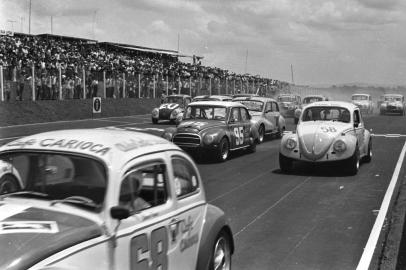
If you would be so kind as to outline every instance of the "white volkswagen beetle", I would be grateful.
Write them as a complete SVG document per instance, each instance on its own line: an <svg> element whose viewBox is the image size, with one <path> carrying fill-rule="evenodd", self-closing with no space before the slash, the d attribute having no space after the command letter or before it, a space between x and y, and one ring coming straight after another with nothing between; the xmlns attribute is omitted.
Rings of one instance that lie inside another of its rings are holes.
<svg viewBox="0 0 406 270"><path fill-rule="evenodd" d="M359 107L348 102L328 101L316 102L306 106L301 113L295 133L284 135L281 141L279 159L281 171L288 172L292 170L294 161L299 161L315 163L324 162L342 162L346 170L351 174L357 174L361 159L367 162L371 161L372 153L372 145L371 134L365 127Z"/></svg>
<svg viewBox="0 0 406 270"><path fill-rule="evenodd" d="M207 203L199 173L195 164L187 154L175 145L162 138L144 133L118 130L94 130L88 129L55 131L24 137L0 147L0 160L13 166L14 172L18 171L22 182L19 190L13 190L0 196L0 269L14 270L21 269L101 269L111 270L132 269L231 269L231 257L234 247L232 234L223 212L218 208Z"/></svg>

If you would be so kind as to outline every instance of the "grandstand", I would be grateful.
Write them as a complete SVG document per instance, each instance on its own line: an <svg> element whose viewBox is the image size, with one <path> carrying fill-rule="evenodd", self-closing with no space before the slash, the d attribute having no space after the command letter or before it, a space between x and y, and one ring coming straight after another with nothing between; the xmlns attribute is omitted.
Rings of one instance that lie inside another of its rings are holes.
<svg viewBox="0 0 406 270"><path fill-rule="evenodd" d="M288 83L247 74L241 75L220 68L204 66L200 63L201 56L191 56L182 54L174 50L158 49L126 44L114 43L74 37L47 34L33 35L21 33L3 33L0 37L0 84L2 101L17 100L78 99L89 98L99 96L106 98L155 98L162 94L181 93L189 94L193 96L204 94L231 94L236 92L253 93L270 96L274 96L277 90L285 87ZM193 60L191 64L179 60L185 56Z"/></svg>

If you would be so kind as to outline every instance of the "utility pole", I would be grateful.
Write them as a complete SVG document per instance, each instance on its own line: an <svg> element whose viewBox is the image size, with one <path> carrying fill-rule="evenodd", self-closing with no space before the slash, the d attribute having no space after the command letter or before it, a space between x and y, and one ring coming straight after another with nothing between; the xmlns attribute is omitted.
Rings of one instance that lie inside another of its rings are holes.
<svg viewBox="0 0 406 270"><path fill-rule="evenodd" d="M31 12L32 0L29 0L29 34L31 34Z"/></svg>
<svg viewBox="0 0 406 270"><path fill-rule="evenodd" d="M248 73L247 72L247 64L248 54L248 50L247 48L246 53L245 61L244 74Z"/></svg>
<svg viewBox="0 0 406 270"><path fill-rule="evenodd" d="M294 79L293 70L293 66L291 63L291 76L292 84L294 84Z"/></svg>

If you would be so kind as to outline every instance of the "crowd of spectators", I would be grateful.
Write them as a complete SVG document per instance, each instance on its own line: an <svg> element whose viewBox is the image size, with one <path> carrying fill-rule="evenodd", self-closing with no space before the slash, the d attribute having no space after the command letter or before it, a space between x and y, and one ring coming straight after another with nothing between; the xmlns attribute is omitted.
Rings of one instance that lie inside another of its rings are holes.
<svg viewBox="0 0 406 270"><path fill-rule="evenodd" d="M81 98L83 94L81 90L82 80L81 71L85 70L92 75L86 76L86 84L88 88L85 95L88 97L97 96L97 85L100 80L99 76L105 71L107 82L107 88L109 88L109 79L119 77L117 74L128 73L129 77L139 74L149 76L153 74L160 78L167 76L174 78L179 77L186 78L191 76L195 78L211 78L217 80L226 78L230 80L237 79L241 81L255 81L263 83L273 83L268 79L246 74L242 75L218 68L200 65L199 58L192 63L178 62L178 57L169 54L156 52L147 52L121 46L111 43L99 43L93 40L82 39L49 35L41 35L37 36L20 34L16 34L12 36L0 35L0 65L7 71L5 76L16 83L17 89L17 98L22 99L25 83L31 80L32 66L35 71L36 99L57 99L59 94L57 85L58 77L58 71L62 70L64 89L63 98ZM109 89L107 95L109 96Z"/></svg>

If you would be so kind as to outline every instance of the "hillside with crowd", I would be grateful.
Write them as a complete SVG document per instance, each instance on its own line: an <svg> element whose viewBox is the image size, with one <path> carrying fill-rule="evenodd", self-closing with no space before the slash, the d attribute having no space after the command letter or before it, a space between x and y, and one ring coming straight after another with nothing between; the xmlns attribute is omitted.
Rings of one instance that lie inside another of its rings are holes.
<svg viewBox="0 0 406 270"><path fill-rule="evenodd" d="M202 90L210 88L220 93L231 89L235 90L236 81L238 90L248 90L252 81L253 88L268 87L281 87L282 82L257 76L237 74L221 68L202 66L199 57L194 57L189 63L180 61L179 56L175 51L157 50L144 50L120 44L103 42L85 39L44 34L44 35L31 35L14 33L14 35L0 35L0 64L3 68L6 95L15 90L15 97L19 100L31 93L35 92L35 99L54 99L87 98L100 95L100 82L104 80L107 90L106 97L151 97L160 91L167 89L195 89ZM35 91L26 91L31 85L35 85ZM152 93L151 88L157 88L156 92ZM225 87L224 82L229 83ZM235 85L230 84L233 80ZM194 94L199 93L193 90Z"/></svg>

